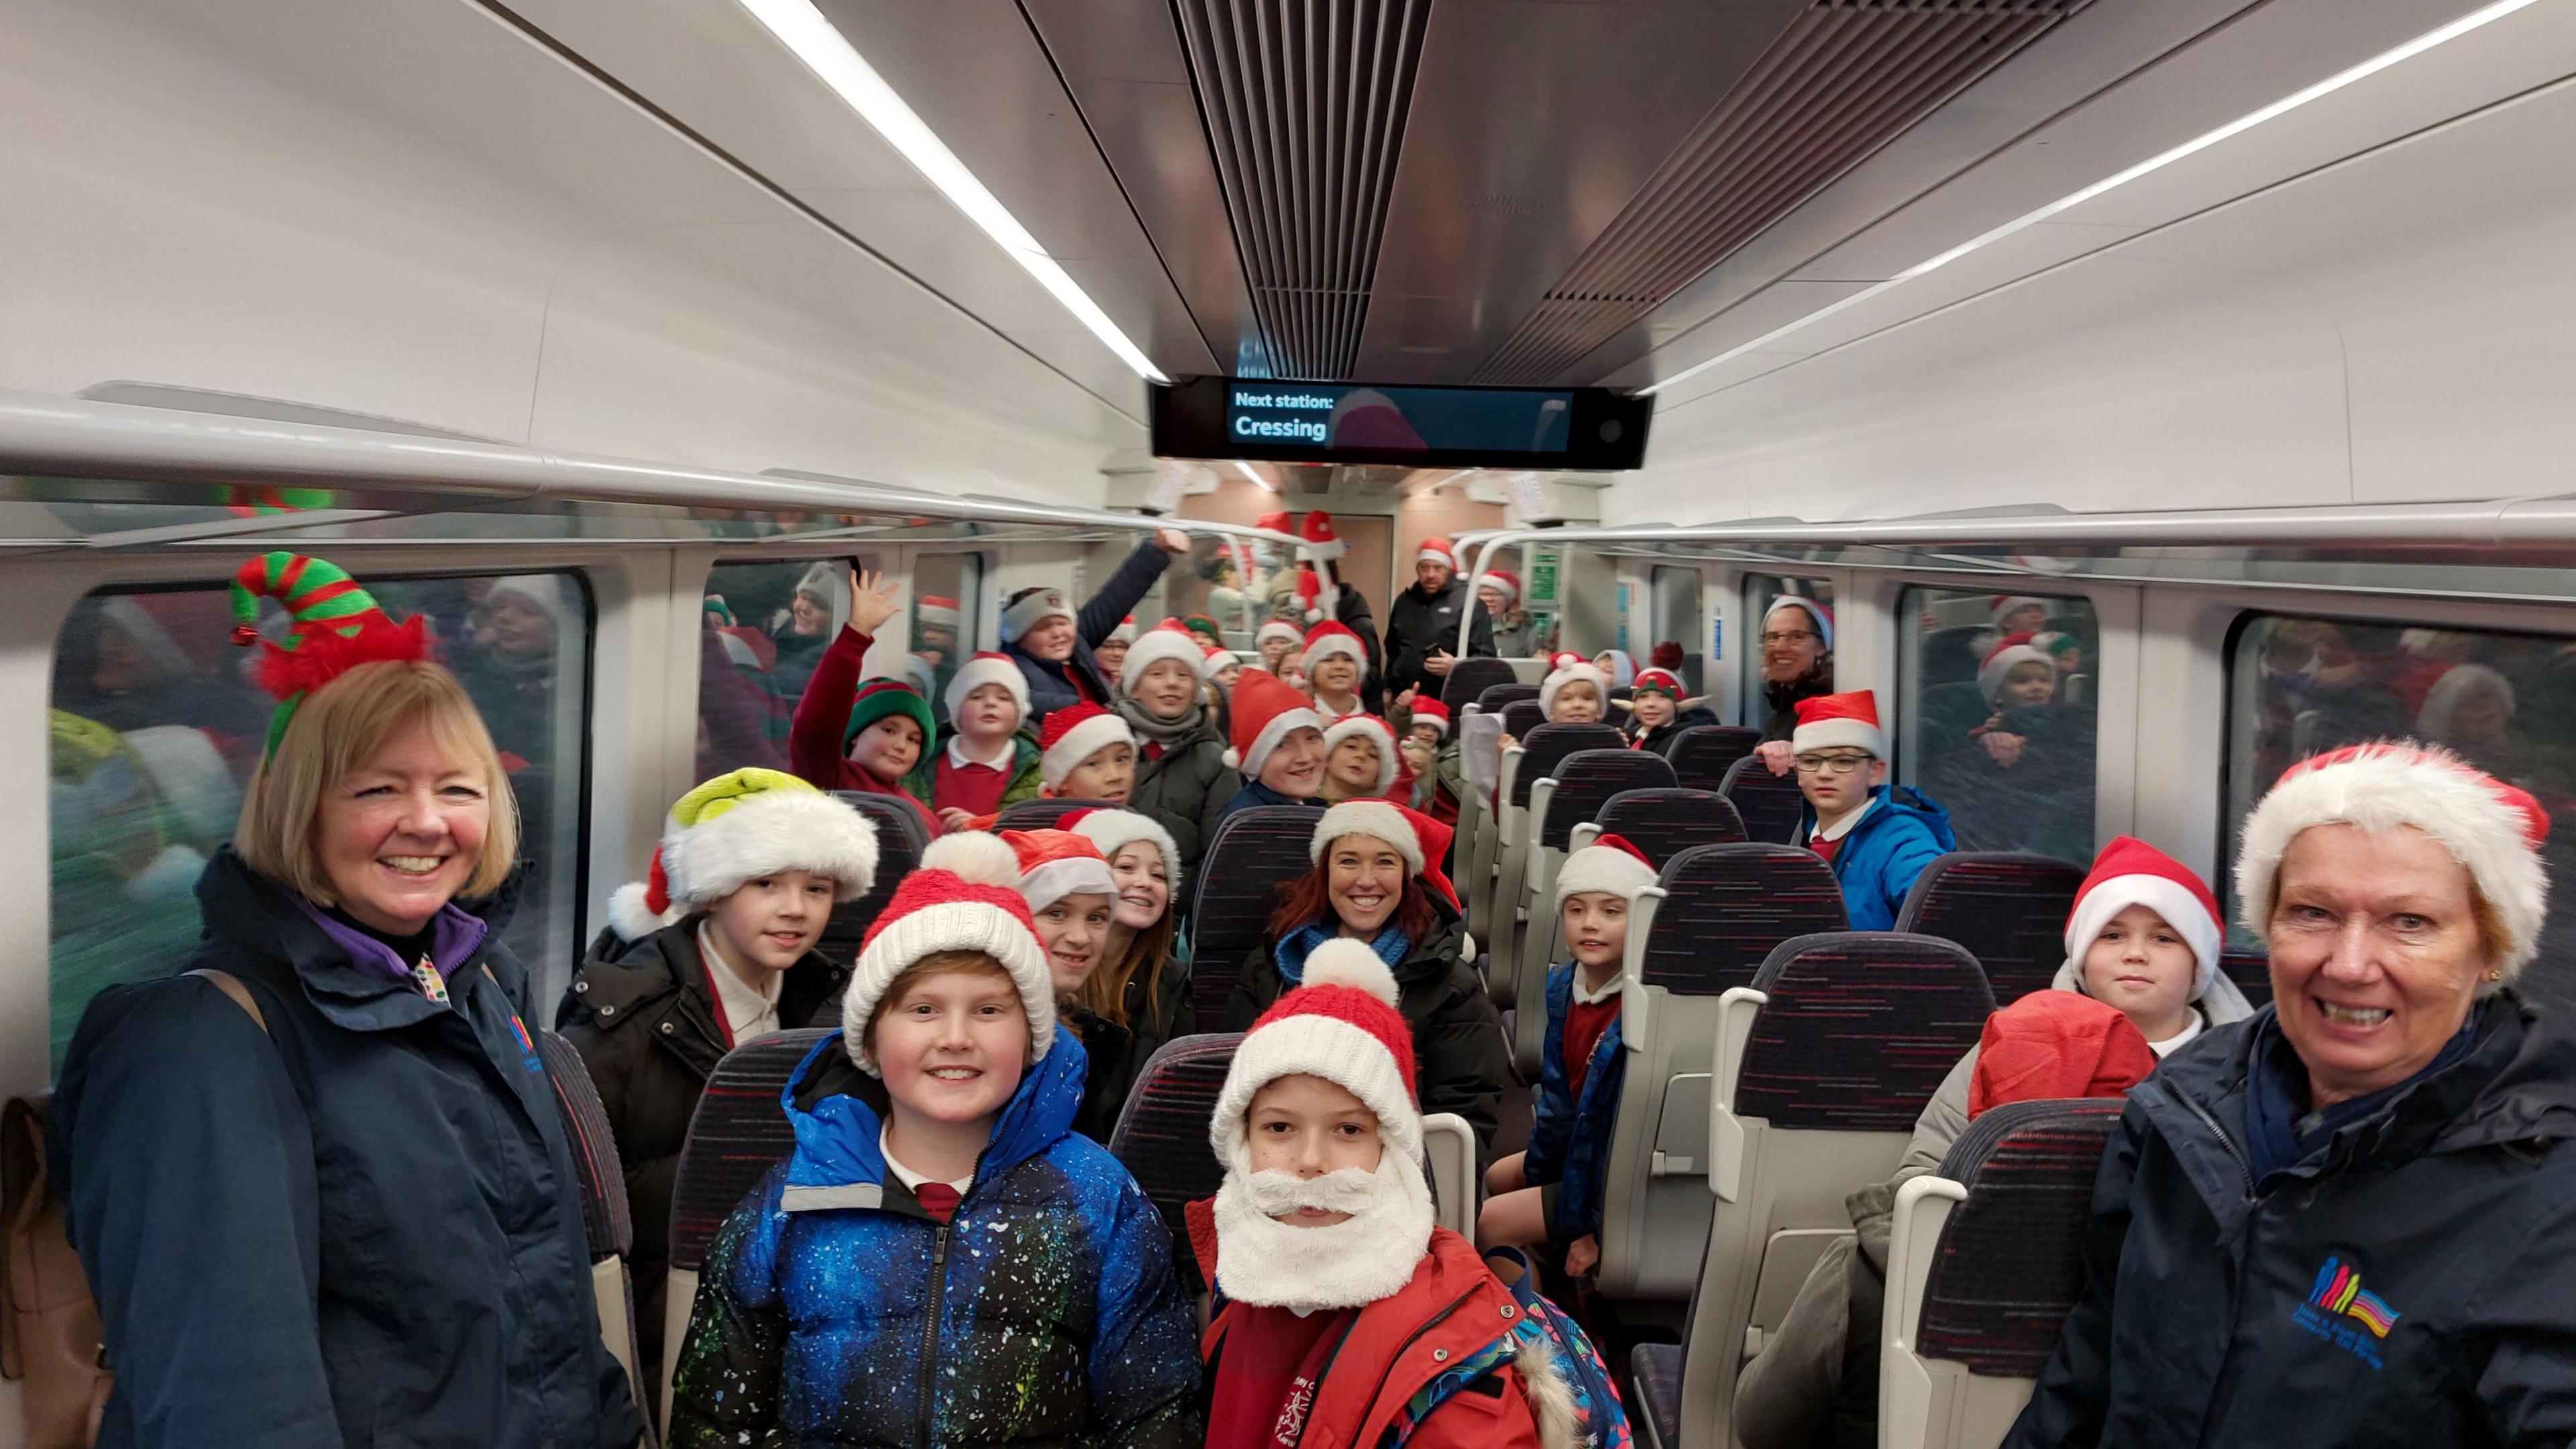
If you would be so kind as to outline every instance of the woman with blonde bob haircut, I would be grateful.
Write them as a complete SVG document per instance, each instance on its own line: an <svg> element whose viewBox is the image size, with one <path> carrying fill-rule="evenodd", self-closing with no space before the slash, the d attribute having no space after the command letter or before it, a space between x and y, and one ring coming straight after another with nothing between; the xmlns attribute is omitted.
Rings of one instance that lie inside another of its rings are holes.
<svg viewBox="0 0 2576 1449"><path fill-rule="evenodd" d="M601 1341L578 1176L544 1064L526 1022L528 975L479 919L454 903L496 889L516 855L516 811L487 729L453 675L430 661L419 619L396 626L348 576L323 561L280 552L247 563L235 580L236 638L253 643L260 597L286 602L295 620L283 645L269 645L259 676L282 701L231 843L209 863L197 887L206 935L173 976L102 992L81 1020L57 1087L50 1129L66 1175L67 1225L97 1299L115 1380L96 1442L117 1445L238 1444L313 1449L402 1439L523 1449L625 1449L644 1432L627 1374Z"/></svg>
<svg viewBox="0 0 2576 1449"><path fill-rule="evenodd" d="M2537 800L2444 751L2383 742L2333 751L2286 770L2245 823L2236 869L2242 924L2267 942L2273 1002L2244 1021L2212 1027L2170 1054L2130 1095L2100 1161L2085 1252L2085 1289L2005 1446L2014 1449L2138 1446L2538 1445L2576 1441L2576 1305L2565 1290L2576 1238L2576 1045L2557 1016L2523 1000L2514 982L2539 954L2549 886L2540 853L2551 821Z"/></svg>

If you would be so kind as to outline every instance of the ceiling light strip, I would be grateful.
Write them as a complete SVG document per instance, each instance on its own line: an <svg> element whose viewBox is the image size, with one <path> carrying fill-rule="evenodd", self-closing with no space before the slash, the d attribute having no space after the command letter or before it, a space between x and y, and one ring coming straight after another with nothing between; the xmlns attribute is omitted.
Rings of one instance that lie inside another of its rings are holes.
<svg viewBox="0 0 2576 1449"><path fill-rule="evenodd" d="M810 0L738 0L744 9L885 139L941 193L1133 371L1150 382L1170 380L1061 267L851 45Z"/></svg>
<svg viewBox="0 0 2576 1449"><path fill-rule="evenodd" d="M1852 294L1802 316L1641 389L1642 393L1655 394L1819 322L1879 297L1908 282L2151 173L2523 9L2537 0L2498 0L2413 39L2009 221Z"/></svg>

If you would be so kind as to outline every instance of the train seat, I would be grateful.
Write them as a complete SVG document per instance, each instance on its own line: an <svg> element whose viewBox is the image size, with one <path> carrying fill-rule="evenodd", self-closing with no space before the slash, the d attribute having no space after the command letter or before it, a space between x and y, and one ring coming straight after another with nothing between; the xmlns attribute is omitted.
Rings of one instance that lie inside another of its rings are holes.
<svg viewBox="0 0 2576 1449"><path fill-rule="evenodd" d="M1533 683L1522 683L1515 680L1490 685L1477 696L1476 704L1489 713L1500 714L1511 704L1537 701L1540 686Z"/></svg>
<svg viewBox="0 0 2576 1449"><path fill-rule="evenodd" d="M2238 988L2251 1004L2258 1008L2273 1001L2273 990L2269 973L2268 952L2265 948L2228 946L2221 951L2220 970Z"/></svg>
<svg viewBox="0 0 2576 1449"><path fill-rule="evenodd" d="M1493 687L1514 684L1517 676L1509 663L1498 658L1481 656L1456 659L1442 682L1439 699L1454 711L1468 703L1478 701L1483 692Z"/></svg>
<svg viewBox="0 0 2576 1449"><path fill-rule="evenodd" d="M1004 808L999 814L993 827L995 831L1011 830L1022 831L1059 828L1063 815L1086 809L1124 809L1123 805L1111 801L1042 797L1022 801Z"/></svg>
<svg viewBox="0 0 2576 1449"><path fill-rule="evenodd" d="M1187 919L1192 953L1191 996L1200 1022L1212 1025L1220 1018L1243 959L1266 935L1279 887L1311 869L1311 842L1319 813L1305 806L1256 806L1234 814L1219 827L1202 860Z"/></svg>
<svg viewBox="0 0 2576 1449"><path fill-rule="evenodd" d="M1462 800L1456 864L1464 873L1452 875L1463 894L1468 930L1480 939L1489 938L1494 865L1498 851L1498 812L1501 740L1505 731L1499 710L1487 710L1482 704L1469 707L1457 722L1461 769L1471 800Z"/></svg>
<svg viewBox="0 0 2576 1449"><path fill-rule="evenodd" d="M1523 877L1517 887L1523 921L1518 960L1512 969L1516 1002L1515 1049L1524 1077L1536 1078L1545 1032L1545 981L1562 928L1551 903L1558 871L1570 848L1573 831L1594 820L1612 798L1628 791L1674 787L1674 773L1667 762L1651 752L1623 749L1587 749L1565 756L1548 776L1532 783L1529 812L1535 826Z"/></svg>
<svg viewBox="0 0 2576 1449"><path fill-rule="evenodd" d="M1729 768L1752 753L1761 741L1761 731L1742 726L1702 725L1683 730L1674 740L1667 756L1682 785L1713 791L1722 786Z"/></svg>
<svg viewBox="0 0 2576 1449"><path fill-rule="evenodd" d="M1527 904L1523 894L1535 829L1529 808L1532 789L1541 778L1550 778L1563 759L1581 750L1625 751L1625 742L1614 727L1604 724L1540 724L1515 737L1517 744L1504 752L1498 800L1498 841L1489 918L1489 985L1499 1005L1509 1006L1516 998L1518 951Z"/></svg>
<svg viewBox="0 0 2576 1449"><path fill-rule="evenodd" d="M1532 731L1548 722L1533 690L1529 698L1507 702L1502 711L1505 732L1517 739L1525 740Z"/></svg>
<svg viewBox="0 0 2576 1449"><path fill-rule="evenodd" d="M1794 772L1775 776L1759 756L1749 755L1729 765L1718 790L1736 807L1751 840L1767 843L1790 844L1803 816L1805 802Z"/></svg>
<svg viewBox="0 0 2576 1449"><path fill-rule="evenodd" d="M869 893L855 900L836 904L815 949L838 966L853 967L867 931L888 902L903 877L916 867L929 839L918 814L903 801L887 796L848 791L833 791L833 796L857 809L875 824L880 853L875 882ZM814 1026L837 1026L841 1002L836 995L816 1017Z"/></svg>
<svg viewBox="0 0 2576 1449"><path fill-rule="evenodd" d="M1712 1226L1685 1335L1677 1415L1680 1445L1717 1449L1728 1436L1702 1430L1729 1424L1736 1376L1779 1321L1824 1250L1852 1231L1846 1197L1893 1174L1922 1109L1963 1055L1976 1046L1994 1001L1976 959L1950 941L1883 933L1840 932L1782 942L1749 987L1729 990L1721 1000L1710 1090Z"/></svg>
<svg viewBox="0 0 2576 1449"><path fill-rule="evenodd" d="M1625 790L1611 797L1590 821L1576 823L1568 840L1568 853L1584 848L1603 835L1618 835L1642 851L1657 868L1684 850L1701 845L1745 842L1743 822L1731 802L1709 790L1683 786Z"/></svg>
<svg viewBox="0 0 2576 1449"><path fill-rule="evenodd" d="M1895 924L1898 931L1940 937L1965 947L1985 969L1998 1006L2008 1006L2027 993L2048 988L2065 959L2064 929L2086 872L2083 867L2048 856L2020 853L1955 852L1936 859L1916 880Z"/></svg>
<svg viewBox="0 0 2576 1449"><path fill-rule="evenodd" d="M1731 989L1750 986L1775 947L1792 938L1847 928L1841 895L1827 865L1814 854L1786 846L1746 843L1695 847L1672 858L1631 910L1620 1017L1627 1062L1605 1180L1600 1287L1611 1298L1684 1303L1691 1295L1710 1225L1713 1199L1707 1187L1710 1086L1721 997Z"/></svg>
<svg viewBox="0 0 2576 1449"><path fill-rule="evenodd" d="M548 1029L536 1032L538 1051L554 1093L578 1179L591 1264L592 1285L603 1339L625 1372L639 1405L647 1403L646 1378L639 1371L639 1347L630 1265L634 1242L633 1221L612 1123L578 1052L568 1041Z"/></svg>
<svg viewBox="0 0 2576 1449"><path fill-rule="evenodd" d="M2051 1100L2005 1104L1982 1114L1951 1148L1938 1174L1913 1178L1897 1192L1882 1326L1879 1444L1886 1449L1994 1449L2018 1417L2084 1285L2082 1250L2100 1158L2124 1105L2116 1100Z"/></svg>
<svg viewBox="0 0 2576 1449"><path fill-rule="evenodd" d="M838 1035L837 1028L805 1028L775 1033L726 1053L710 1075L691 1120L676 1175L665 1309L664 1363L659 1366L663 1422L668 1423L672 1378L682 1348L708 1246L733 1210L794 1145L792 1128L779 1101L793 1070L821 1038Z"/></svg>

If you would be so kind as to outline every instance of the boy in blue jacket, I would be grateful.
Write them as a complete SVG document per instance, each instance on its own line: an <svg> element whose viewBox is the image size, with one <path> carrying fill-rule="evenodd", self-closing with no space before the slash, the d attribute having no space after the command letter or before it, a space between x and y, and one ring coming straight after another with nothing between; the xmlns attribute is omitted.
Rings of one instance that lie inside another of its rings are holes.
<svg viewBox="0 0 2576 1449"><path fill-rule="evenodd" d="M1071 1133L1088 1066L1079 1041L1057 1029L1048 964L1019 890L1017 855L994 836L964 832L936 841L871 930L853 972L841 1037L817 1044L782 1093L796 1149L731 1215L711 1245L675 1377L669 1443L675 1449L745 1445L1079 1444L1197 1449L1203 1438L1195 1320L1173 1277L1168 1234L1156 1209L1106 1149Z"/></svg>
<svg viewBox="0 0 2576 1449"><path fill-rule="evenodd" d="M1945 810L1912 789L1889 787L1886 744L1871 691L1856 691L1799 700L1792 746L1795 769L1807 805L1795 842L1825 858L1839 881L1852 930L1891 930L1916 879L1931 862L1956 847Z"/></svg>
<svg viewBox="0 0 2576 1449"><path fill-rule="evenodd" d="M1645 854L1620 836L1608 835L1569 855L1558 874L1555 895L1570 959L1550 968L1546 989L1547 1023L1533 1129L1525 1152L1496 1161L1487 1172L1488 1197L1479 1219L1479 1247L1559 1245L1569 1277L1587 1277L1599 1264L1604 1172L1625 1072L1620 1015L1628 916L1638 894L1659 877Z"/></svg>

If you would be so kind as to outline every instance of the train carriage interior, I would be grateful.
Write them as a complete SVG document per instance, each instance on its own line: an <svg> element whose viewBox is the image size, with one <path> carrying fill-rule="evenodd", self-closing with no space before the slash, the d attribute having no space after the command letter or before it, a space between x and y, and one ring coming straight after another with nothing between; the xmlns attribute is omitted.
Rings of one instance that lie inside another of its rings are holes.
<svg viewBox="0 0 2576 1449"><path fill-rule="evenodd" d="M1032 588L1088 600L1168 529L1182 535L1130 615L1205 627L1240 668L1295 676L1308 628L1362 608L1373 702L1445 698L1459 779L1449 873L1509 1074L1490 1135L1445 1112L1426 1125L1441 1224L1475 1235L1485 1162L1528 1144L1563 933L1552 889L1570 851L1617 832L1655 869L1620 962L1618 1126L1600 1149L1597 1271L1543 1279L1590 1331L1637 1440L1664 1449L1744 1449L1737 1389L1819 1262L1855 1241L1846 1198L1890 1177L1922 1109L1992 1013L2053 984L2079 883L2106 844L2144 839L2215 888L2227 979L2264 1010L2276 976L2235 891L2247 817L2302 762L2374 740L2434 745L2537 801L2550 894L2536 957L2512 987L2542 1022L2576 1009L2576 284L2576 0L955 0L0 1L0 772L28 814L0 842L0 1093L42 1102L100 992L176 973L201 937L198 878L232 839L271 725L248 645L290 624L272 603L239 635L235 571L273 549L331 560L425 632L488 726L520 815L519 864L475 910L528 971L529 1029L551 1028L620 885L644 878L675 799L728 770L790 770L789 724L865 578L895 590L863 672L908 683L947 724L946 684ZM2079 1239L2112 1109L2060 1101L1997 1107L1892 1200L1875 1386L1878 1445L2005 1443L2082 1285ZM1177 1229L1222 1171L1200 1144L1235 1042L1215 1022L1278 890L1307 869L1295 822L1257 811L1210 832L1212 872L1172 897L1199 932L1198 1032L1156 1054L1105 1140ZM738 1047L681 1160L666 1357L646 1362L626 1281L636 1227L587 1081L563 1097L587 1170L603 1320L659 1435L699 1266L725 1213L793 1143L773 1104L798 1054ZM1799 677L1875 695L1889 783L1939 807L1954 838L1880 931L1849 914L1781 740ZM22 1249L48 1188L12 1116L0 1446L55 1446L19 1348L65 1268ZM1465 589L1439 621L1456 673L1375 687L1428 550ZM1535 703L1562 650L1625 668L1596 737ZM1679 677L1682 739L1627 758L1638 669ZM820 949L850 966L866 924L845 912Z"/></svg>

